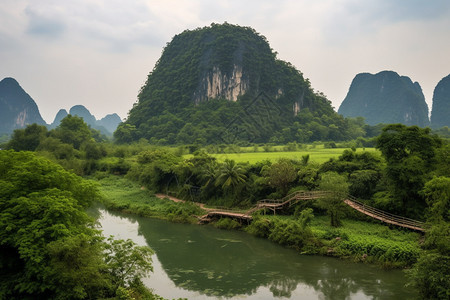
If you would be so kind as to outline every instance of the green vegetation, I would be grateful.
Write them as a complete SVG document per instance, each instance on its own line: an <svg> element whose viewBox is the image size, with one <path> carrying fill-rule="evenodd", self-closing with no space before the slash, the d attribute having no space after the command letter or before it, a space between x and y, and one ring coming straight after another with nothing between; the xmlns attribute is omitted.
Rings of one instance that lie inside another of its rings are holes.
<svg viewBox="0 0 450 300"><path fill-rule="evenodd" d="M210 153L211 156L216 158L219 161L223 161L226 159L233 160L238 163L246 163L253 164L267 160L273 162L275 162L280 159L302 160L304 156L309 155L309 162L319 163L323 163L327 161L331 158L337 159L342 153L346 149L351 147L337 148L324 148L323 144L319 145L314 144L308 146L307 150L302 148L294 151L284 151L288 147L278 146L269 146L268 150L273 150L266 152L263 147L234 147L234 149L225 150L227 152L219 153ZM368 147L363 149L359 147L356 152L364 151L371 152L375 152L377 149ZM182 156L187 159L192 158L194 154L186 154ZM227 151L237 151L235 152L229 152ZM208 148L205 149L207 152Z"/></svg>
<svg viewBox="0 0 450 300"><path fill-rule="evenodd" d="M152 217L169 220L173 222L196 223L197 219L193 216L203 214L203 210L191 203L176 203L170 200L157 198L154 194L134 182L122 177L110 175L102 178L98 180L100 185L99 189L104 198L102 203L109 209L121 211L127 213L131 213L147 217Z"/></svg>
<svg viewBox="0 0 450 300"><path fill-rule="evenodd" d="M387 267L395 267L410 266L415 263L421 252L419 245L420 234L390 228L384 225L349 219L342 220L343 226L336 228L329 225L329 221L324 216L312 217L309 225L302 224L301 220L291 216L278 216L260 215L245 230L250 233L262 237L266 237L277 243L295 248L306 254L317 254L351 258L356 261L363 262L379 263Z"/></svg>
<svg viewBox="0 0 450 300"><path fill-rule="evenodd" d="M95 184L81 178L46 159L29 152L0 151L0 299L77 299L112 298L125 293L139 299L153 297L139 279L147 273L150 265L149 256L151 251L145 248L137 247L130 241L115 241L110 238L109 243L104 243L99 231L94 228L94 221L89 218L85 211L94 201L98 201L100 197ZM132 268L125 273L122 266L129 265L130 258L134 258Z"/></svg>
<svg viewBox="0 0 450 300"><path fill-rule="evenodd" d="M0 259L6 270L2 285L14 299L16 294L56 293L70 285L76 285L77 298L87 298L92 289L99 289L109 296L142 294L138 280L115 279L107 269L103 250L106 246L83 213L83 209L99 197L97 187L73 174L86 175L98 182L106 206L112 209L179 222L195 222L205 212L193 201L212 206L223 206L244 211L262 199L279 199L295 191L331 190L344 196L348 192L364 203L392 213L421 220L427 223L427 231L423 239L418 234L382 226L342 204L342 196L303 201L272 216L255 212L254 221L247 227L234 220L223 218L215 223L218 228L241 229L304 253L328 255L382 264L387 267L412 267L410 273L411 283L418 288L425 298L442 298L448 294L448 267L450 248L449 193L449 144L426 129L396 125L387 125L377 140L377 150L361 151L353 142L337 156L320 163L314 162L312 150L322 151L335 150L331 142L321 149L317 143L310 146L296 159L284 158L272 161L264 160L253 163L218 158L225 152L247 155L304 151L305 147L291 143L284 146L266 145L245 148L234 145L212 145L201 148L196 144L174 148L149 145L145 140L129 145L119 145L102 142L98 135L76 117L67 117L59 127L51 131L35 126L16 131L7 146L15 150L34 149L35 153L27 152L0 151L2 159L0 185L2 244L0 248ZM73 270L65 267L64 257L77 256L87 264L95 260L98 268ZM180 203L154 197L155 193L169 194L188 201ZM91 276L90 285L79 284L81 276ZM61 273L62 285L52 274ZM50 272L46 279L33 275ZM10 256L14 258L9 266L6 259ZM16 275L23 279L23 283L14 280ZM38 264L44 260L48 261L50 266ZM215 156L207 154L216 150ZM99 274L108 274L106 279ZM117 281L125 284L118 287Z"/></svg>

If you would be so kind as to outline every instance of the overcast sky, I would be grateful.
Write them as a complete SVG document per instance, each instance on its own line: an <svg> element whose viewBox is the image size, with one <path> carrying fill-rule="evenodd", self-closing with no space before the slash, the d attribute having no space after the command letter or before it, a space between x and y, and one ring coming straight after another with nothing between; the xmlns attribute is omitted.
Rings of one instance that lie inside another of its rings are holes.
<svg viewBox="0 0 450 300"><path fill-rule="evenodd" d="M267 38L280 59L291 62L310 80L313 88L324 93L332 102L336 110L345 97L352 80L357 73L364 72L376 73L383 70L392 70L420 83L430 110L434 87L444 77L450 74L450 0L325 0L230 1L194 0L179 1L125 0L72 0L68 1L48 0L0 0L0 80L5 77L14 77L36 102L44 119L51 123L60 108L68 109L77 103L86 106L98 119L114 112L125 118L147 76L160 56L163 48L175 35L185 30L225 22L252 27Z"/></svg>

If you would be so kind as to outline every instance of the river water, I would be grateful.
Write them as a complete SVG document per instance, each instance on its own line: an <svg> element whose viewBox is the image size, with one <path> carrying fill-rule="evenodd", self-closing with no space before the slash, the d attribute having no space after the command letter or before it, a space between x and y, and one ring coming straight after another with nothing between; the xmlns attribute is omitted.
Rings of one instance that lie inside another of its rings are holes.
<svg viewBox="0 0 450 300"><path fill-rule="evenodd" d="M158 294L169 299L183 297L190 299L329 299L412 299L417 295L410 289L404 287L406 280L403 272L397 270L385 271L371 265L359 264L327 257L301 255L296 251L282 247L264 239L257 238L243 232L222 230L207 226L170 223L162 220L126 215L99 209L99 221L105 236L113 235L117 238L131 239L137 244L150 246L156 253L152 256L154 269L149 278L144 278L144 283Z"/></svg>

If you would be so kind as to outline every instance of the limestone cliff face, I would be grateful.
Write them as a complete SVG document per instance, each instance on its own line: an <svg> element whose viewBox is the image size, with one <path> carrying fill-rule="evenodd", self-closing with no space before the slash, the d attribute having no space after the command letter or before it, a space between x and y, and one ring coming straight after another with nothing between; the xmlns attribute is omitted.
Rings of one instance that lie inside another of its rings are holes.
<svg viewBox="0 0 450 300"><path fill-rule="evenodd" d="M197 104L201 102L216 98L223 98L232 101L237 101L239 96L241 96L246 93L249 89L250 84L248 79L243 76L242 66L238 65L234 65L233 69L230 75L228 75L224 72L221 71L219 67L213 67L212 71L207 73L201 80L199 87L194 93L194 102Z"/></svg>
<svg viewBox="0 0 450 300"><path fill-rule="evenodd" d="M40 125L45 125L45 122L40 115L39 110L34 100L26 93L15 79L11 78L4 78L0 83L0 134L11 134L13 130L23 128L30 124L36 123Z"/></svg>
<svg viewBox="0 0 450 300"><path fill-rule="evenodd" d="M364 117L368 124L373 125L380 123L390 124L391 123L401 123L407 125L416 125L424 127L429 125L428 112L428 108L419 83L414 82L408 77L399 75L392 71L384 71L376 74L362 73L357 75L354 79L350 87L349 92L339 108L338 112L347 117Z"/></svg>

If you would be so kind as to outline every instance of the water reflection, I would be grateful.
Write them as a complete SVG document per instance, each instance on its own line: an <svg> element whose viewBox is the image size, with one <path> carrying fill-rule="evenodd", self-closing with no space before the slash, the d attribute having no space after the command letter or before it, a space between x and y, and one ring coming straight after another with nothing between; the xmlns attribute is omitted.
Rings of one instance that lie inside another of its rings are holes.
<svg viewBox="0 0 450 300"><path fill-rule="evenodd" d="M135 229L125 228L127 223L137 222L138 239L140 244L146 243L156 251L158 263L175 286L168 287L168 283L153 274L149 280L160 280L149 285L165 291L176 288L182 291L189 291L189 297L197 298L220 297L230 298L236 296L261 299L267 298L318 299L411 299L415 294L403 287L405 282L404 275L399 271L384 271L372 266L351 263L331 258L300 255L294 251L276 245L266 240L260 239L241 232L219 230L208 226L202 226L170 223L159 220L127 216L124 220L122 214L102 211L103 216L101 222L107 235L119 231L122 239L130 236ZM169 298L187 296L187 295L172 294L161 295Z"/></svg>

